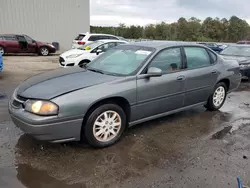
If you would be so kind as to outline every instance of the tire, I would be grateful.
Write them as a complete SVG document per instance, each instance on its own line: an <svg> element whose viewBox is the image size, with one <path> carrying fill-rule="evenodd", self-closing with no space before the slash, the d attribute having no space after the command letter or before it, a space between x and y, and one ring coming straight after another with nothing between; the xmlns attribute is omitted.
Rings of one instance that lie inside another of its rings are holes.
<svg viewBox="0 0 250 188"><path fill-rule="evenodd" d="M96 108L88 117L84 128L83 135L89 145L95 148L102 148L110 146L116 143L121 137L125 129L126 125L126 116L122 108L119 106L115 104L105 104ZM116 114L115 121L110 120L108 124L109 119L104 120L106 112L108 116L112 117L112 115ZM99 135L94 135L94 132L98 134ZM116 134L111 133L111 131ZM106 141L105 138L105 134L106 136ZM98 123L98 125L95 124Z"/></svg>
<svg viewBox="0 0 250 188"><path fill-rule="evenodd" d="M85 63L86 64L87 64L91 61L87 60L81 60L83 61L79 62L78 66L81 67L83 67Z"/></svg>
<svg viewBox="0 0 250 188"><path fill-rule="evenodd" d="M5 48L2 46L0 46L0 54L3 56L5 53Z"/></svg>
<svg viewBox="0 0 250 188"><path fill-rule="evenodd" d="M216 111L220 109L223 105L225 101L227 94L227 87L225 83L224 82L220 82L216 84L213 92L209 97L206 105L205 106L208 110L212 111ZM216 95L218 96L216 99Z"/></svg>
<svg viewBox="0 0 250 188"><path fill-rule="evenodd" d="M43 56L48 56L49 54L49 49L46 47L41 47L39 50L39 54Z"/></svg>

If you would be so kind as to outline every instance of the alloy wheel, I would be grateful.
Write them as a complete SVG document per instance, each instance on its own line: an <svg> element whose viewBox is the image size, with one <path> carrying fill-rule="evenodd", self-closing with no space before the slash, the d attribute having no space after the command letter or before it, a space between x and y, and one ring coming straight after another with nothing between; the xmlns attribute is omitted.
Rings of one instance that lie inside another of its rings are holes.
<svg viewBox="0 0 250 188"><path fill-rule="evenodd" d="M120 116L117 112L113 111L106 111L97 117L94 123L93 130L94 137L99 141L102 142L108 142L113 139L118 135L122 125L122 121Z"/></svg>
<svg viewBox="0 0 250 188"><path fill-rule="evenodd" d="M215 107L219 107L223 102L225 98L226 94L225 88L223 86L219 86L215 91L213 95L213 103Z"/></svg>

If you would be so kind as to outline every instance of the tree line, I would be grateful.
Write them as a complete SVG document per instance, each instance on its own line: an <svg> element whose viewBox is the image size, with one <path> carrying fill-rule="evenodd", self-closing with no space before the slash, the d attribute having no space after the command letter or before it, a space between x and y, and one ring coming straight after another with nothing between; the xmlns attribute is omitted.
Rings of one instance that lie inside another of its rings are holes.
<svg viewBox="0 0 250 188"><path fill-rule="evenodd" d="M214 42L212 41L221 42L236 42L240 40L246 40L250 39L250 27L246 20L241 19L236 16L233 16L229 19L223 18L221 19L217 17L215 18L207 17L203 22L199 19L192 17L188 20L182 17L177 20L179 21L170 24L163 22L156 24L150 24L146 26L140 26L136 25L128 26L122 23L117 27L90 26L90 31L93 33L104 33L111 34L124 37L130 39L145 39L162 40L185 41L201 41Z"/></svg>

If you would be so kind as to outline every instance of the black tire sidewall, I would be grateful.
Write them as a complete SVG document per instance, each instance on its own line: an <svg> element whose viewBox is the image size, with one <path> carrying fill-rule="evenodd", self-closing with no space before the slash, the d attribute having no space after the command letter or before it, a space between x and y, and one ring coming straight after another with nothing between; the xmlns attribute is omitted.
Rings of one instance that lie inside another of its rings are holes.
<svg viewBox="0 0 250 188"><path fill-rule="evenodd" d="M207 106L208 109L214 111L219 110L223 105L226 99L227 95L227 87L225 83L221 82L220 82L216 84L214 88L213 92L209 98ZM215 92L218 87L222 87L221 86L225 89L225 96L221 105L219 106L218 107L214 105L213 100L213 96Z"/></svg>
<svg viewBox="0 0 250 188"><path fill-rule="evenodd" d="M126 116L122 108L119 106L115 104L104 104L104 105L97 107L89 116L86 122L84 129L84 137L87 141L90 146L97 148L102 148L110 146L116 143L121 137L125 129L126 125ZM121 128L118 135L113 139L107 142L101 142L96 139L93 134L93 126L95 121L99 115L106 111L108 111L111 110L116 112L120 115L122 123Z"/></svg>

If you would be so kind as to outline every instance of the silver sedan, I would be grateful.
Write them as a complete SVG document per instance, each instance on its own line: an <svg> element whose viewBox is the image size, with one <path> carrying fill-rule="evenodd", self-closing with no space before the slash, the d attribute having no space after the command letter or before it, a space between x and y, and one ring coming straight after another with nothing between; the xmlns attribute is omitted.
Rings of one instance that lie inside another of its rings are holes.
<svg viewBox="0 0 250 188"><path fill-rule="evenodd" d="M205 46L181 42L137 42L118 46L109 50L90 63L83 67L75 67L67 69L59 69L29 78L17 87L9 103L9 111L14 123L24 131L39 140L44 140L56 143L71 141L80 141L84 138L92 147L107 147L117 142L121 137L126 127L198 106L203 105L209 110L219 110L224 103L227 94L239 86L241 79L239 65L236 60L225 60Z"/></svg>

